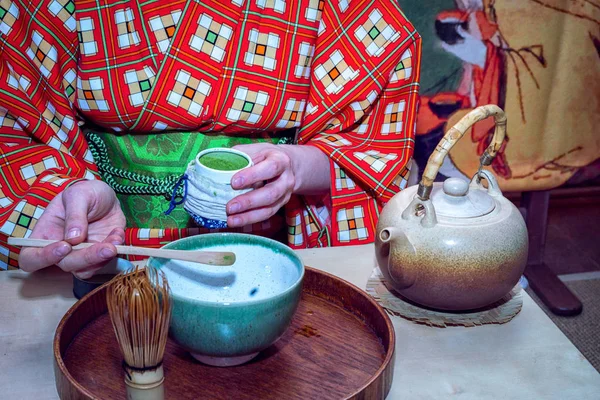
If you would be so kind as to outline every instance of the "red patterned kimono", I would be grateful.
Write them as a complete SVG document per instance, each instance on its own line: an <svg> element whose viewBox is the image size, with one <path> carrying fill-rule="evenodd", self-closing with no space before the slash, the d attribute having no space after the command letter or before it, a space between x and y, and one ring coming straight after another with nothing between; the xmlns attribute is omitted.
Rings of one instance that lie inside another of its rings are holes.
<svg viewBox="0 0 600 400"><path fill-rule="evenodd" d="M161 132L170 130L207 131L242 136L250 132L297 128L297 144L316 146L330 157L331 194L324 199L294 196L286 208L289 244L295 248L373 242L377 216L385 202L405 185L412 153L419 80L420 37L401 12L395 0L354 1L346 0L274 0L168 1L48 0L41 2L1 0L0 13L0 269L16 267L17 249L6 244L7 236L28 236L50 200L68 185L80 179L99 179L82 127L86 124L122 134ZM199 229L163 229L159 226L150 229L128 228L127 242L157 246L180 237L203 231Z"/></svg>

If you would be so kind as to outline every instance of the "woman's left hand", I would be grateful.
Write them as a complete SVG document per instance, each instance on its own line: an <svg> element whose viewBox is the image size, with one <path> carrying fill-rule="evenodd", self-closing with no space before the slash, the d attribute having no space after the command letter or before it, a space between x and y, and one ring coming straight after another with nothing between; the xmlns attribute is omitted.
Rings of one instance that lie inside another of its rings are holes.
<svg viewBox="0 0 600 400"><path fill-rule="evenodd" d="M329 168L329 158L316 147L299 145L275 145L267 143L258 143L247 145L239 145L234 148L248 154L254 162L254 166L243 170L234 175L231 182L232 188L237 190L255 187L256 189L236 197L227 203L228 222L229 227L239 227L266 220L272 216L288 202L293 193L312 194L327 193L330 187Z"/></svg>

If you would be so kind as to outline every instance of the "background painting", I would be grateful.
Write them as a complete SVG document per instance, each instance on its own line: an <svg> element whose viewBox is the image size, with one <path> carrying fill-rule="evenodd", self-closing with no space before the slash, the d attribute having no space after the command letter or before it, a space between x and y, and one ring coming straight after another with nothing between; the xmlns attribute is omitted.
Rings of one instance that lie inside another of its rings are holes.
<svg viewBox="0 0 600 400"><path fill-rule="evenodd" d="M417 176L422 172L429 156L444 133L472 108L486 104L497 104L508 113L508 139L491 167L503 189L512 191L550 189L583 175L589 178L598 175L600 146L600 0L400 0L400 5L423 37L423 57L421 87L422 102L418 117L415 160L418 167ZM479 156L488 145L493 129L493 120L479 122L455 147L440 171L439 181L451 176L471 177L478 168Z"/></svg>

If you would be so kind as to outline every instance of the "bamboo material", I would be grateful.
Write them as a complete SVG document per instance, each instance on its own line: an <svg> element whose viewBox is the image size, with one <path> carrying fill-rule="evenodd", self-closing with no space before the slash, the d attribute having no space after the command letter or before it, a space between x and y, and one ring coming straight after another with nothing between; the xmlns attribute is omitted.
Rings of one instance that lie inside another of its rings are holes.
<svg viewBox="0 0 600 400"><path fill-rule="evenodd" d="M494 116L496 125L492 141L482 155L480 160L482 165L490 165L503 144L506 133L506 127L507 119L503 110L495 105L484 105L476 108L467 114L454 126L448 130L429 158L428 162L419 185L418 195L421 200L428 200L434 181L443 162L447 154L457 141L461 139L467 130L476 123L491 116Z"/></svg>
<svg viewBox="0 0 600 400"><path fill-rule="evenodd" d="M224 266L228 266L234 264L236 257L233 252L224 252L193 250L182 250L160 249L132 246L116 245L117 253L123 255L135 255L171 259L194 262L211 265ZM33 247L43 247L56 242L55 240L32 239L9 237L8 244L16 246ZM72 247L76 250L84 249L93 245L95 243L82 243Z"/></svg>
<svg viewBox="0 0 600 400"><path fill-rule="evenodd" d="M124 360L125 382L129 400L159 400L164 399L164 374L162 364L167 341L171 312L170 288L163 272L152 268L140 269L136 267L132 272L120 275L109 284L106 293L107 306L112 323Z"/></svg>
<svg viewBox="0 0 600 400"><path fill-rule="evenodd" d="M397 397L389 394L394 376L395 351L396 347L395 331L389 315L363 290L337 277L306 266L301 300L290 326L275 345L263 351L253 362L230 368L216 368L195 361L184 349L169 338L163 360L166 378L163 384L166 399L321 399L378 400ZM107 311L106 294L107 284L86 296L69 310L59 324L54 342L55 370L58 394L62 400L125 399L128 393L124 384L118 384L123 374L118 347ZM189 323L206 323L201 320L197 321L191 318Z"/></svg>

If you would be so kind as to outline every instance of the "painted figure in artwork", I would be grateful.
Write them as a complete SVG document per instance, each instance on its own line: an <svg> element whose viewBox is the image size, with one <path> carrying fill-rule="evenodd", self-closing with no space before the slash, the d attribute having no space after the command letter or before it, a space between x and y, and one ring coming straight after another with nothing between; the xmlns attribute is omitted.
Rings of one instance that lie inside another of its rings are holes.
<svg viewBox="0 0 600 400"><path fill-rule="evenodd" d="M600 64L598 60L600 6L591 0L572 1L536 0L517 2L494 0L440 0L429 2L427 9L420 3L404 0L402 4L424 37L424 67L416 135L415 161L421 171L444 132L469 110L480 105L492 103L506 109L509 116L509 135L499 155L491 166L505 189L523 190L528 187L551 188L565 182L582 167L595 163L600 146L591 129L598 119L598 104L583 101L592 91L600 77ZM479 156L489 143L493 127L493 121L482 121L474 126L467 138L460 142L442 167L440 181L449 176L469 177L476 170ZM580 113L561 118L565 111L576 107ZM568 56L560 47L561 42L572 44ZM567 135L574 126L578 126L578 136ZM564 82L565 90L557 90ZM578 83L571 82L577 74ZM550 141L554 146L544 145Z"/></svg>

